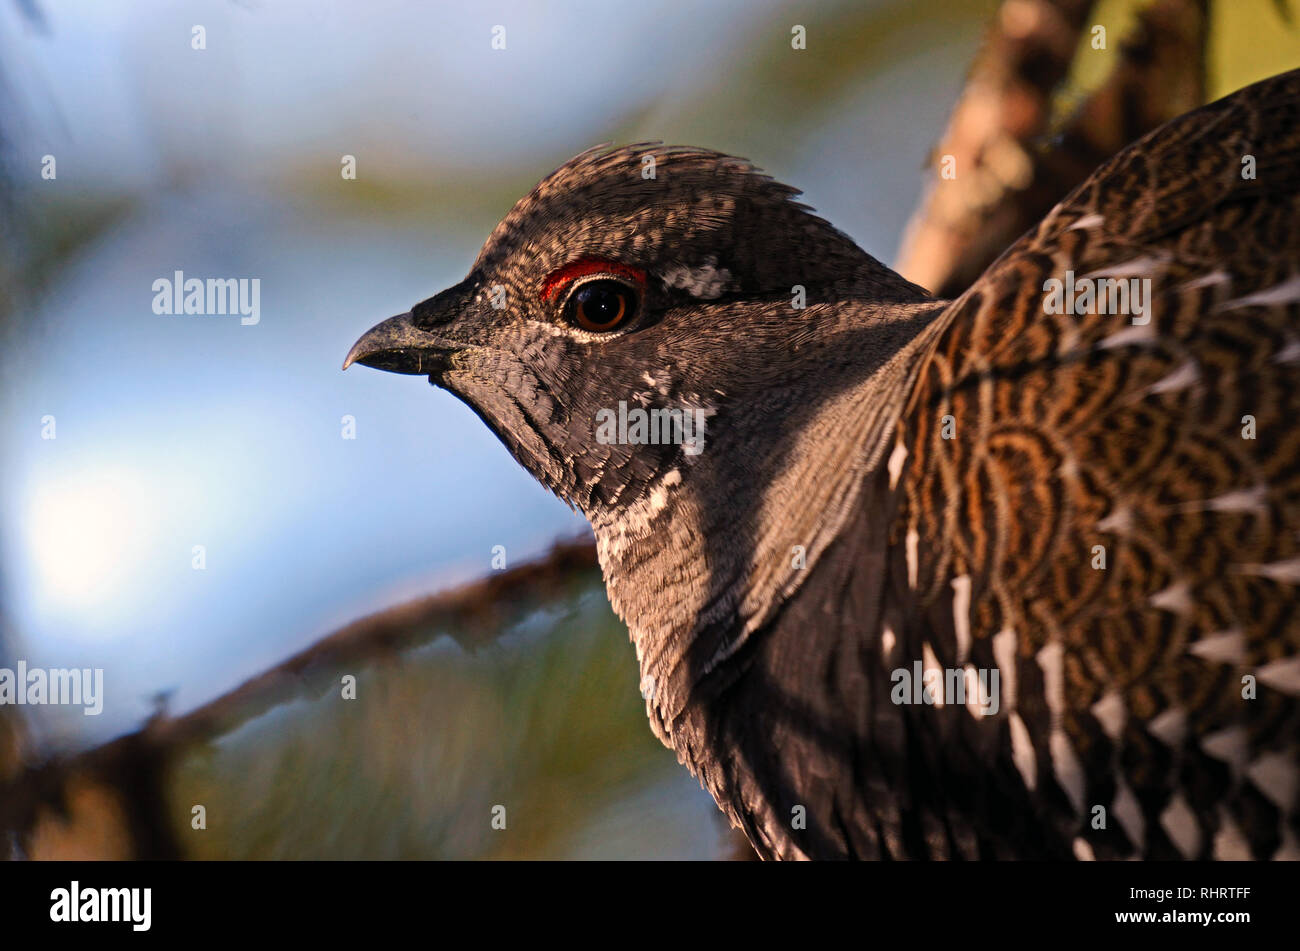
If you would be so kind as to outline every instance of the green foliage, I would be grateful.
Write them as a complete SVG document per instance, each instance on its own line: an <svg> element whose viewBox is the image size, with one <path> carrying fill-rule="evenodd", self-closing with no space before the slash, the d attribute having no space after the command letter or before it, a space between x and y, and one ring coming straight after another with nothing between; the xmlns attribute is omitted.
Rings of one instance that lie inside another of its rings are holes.
<svg viewBox="0 0 1300 951"><path fill-rule="evenodd" d="M169 789L177 838L188 855L200 858L407 858L561 858L576 854L610 857L718 857L724 848L724 823L712 801L650 734L637 684L637 667L625 628L611 613L598 578L593 576L562 606L539 611L491 646L470 654L446 637L357 674L357 700L343 700L341 688L273 712L177 764ZM192 805L205 805L207 830L191 829ZM655 808L640 809L635 794L655 786ZM506 806L506 830L491 828L492 806ZM594 825L624 833L592 835Z"/></svg>

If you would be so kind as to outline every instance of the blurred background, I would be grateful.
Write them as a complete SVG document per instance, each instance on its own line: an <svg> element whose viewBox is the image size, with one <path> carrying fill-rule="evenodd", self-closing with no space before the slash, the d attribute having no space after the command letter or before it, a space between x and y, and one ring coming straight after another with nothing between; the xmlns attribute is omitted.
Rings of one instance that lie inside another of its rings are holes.
<svg viewBox="0 0 1300 951"><path fill-rule="evenodd" d="M349 3L0 0L0 164L4 188L0 310L0 666L104 668L104 713L88 718L76 707L1 708L0 780L124 736L152 717L181 717L361 616L492 573L496 545L510 569L587 530L583 520L533 482L466 407L419 378L338 370L351 343L369 326L462 279L489 230L540 177L591 144L654 139L739 153L805 193L805 200L879 259L890 261L931 174L926 162L958 97L997 0L603 3ZM278 705L168 760L155 809L181 855L209 858L725 858L738 850L712 800L649 733L628 634L609 610L597 571L585 567L487 637L460 637L453 621L421 619L404 649L357 666L357 700L341 701L337 686ZM1215 8L1206 76L1209 99L1297 63L1300 46L1285 3L1248 0ZM87 785L61 781L60 795L36 803L43 837L17 854L113 854L126 804ZM153 281L185 276L260 279L260 321L155 315ZM1105 75L1115 44L1073 68L1067 96ZM1138 4L1113 2L1092 13L1121 32ZM806 27L807 50L791 49L792 25ZM506 805L507 829L492 829L490 809ZM193 805L205 806L206 829L193 829Z"/></svg>

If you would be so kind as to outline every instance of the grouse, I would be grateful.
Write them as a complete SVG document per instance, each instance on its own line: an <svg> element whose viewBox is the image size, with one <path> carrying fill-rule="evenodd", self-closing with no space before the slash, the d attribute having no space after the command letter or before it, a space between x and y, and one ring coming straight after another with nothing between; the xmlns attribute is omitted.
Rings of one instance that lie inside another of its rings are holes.
<svg viewBox="0 0 1300 951"><path fill-rule="evenodd" d="M1300 858L1300 70L1268 79L1164 125L1102 165L954 301L938 301L876 260L745 160L701 149L643 144L586 151L546 178L494 229L465 280L366 332L345 361L429 378L467 403L527 470L591 521L610 601L631 630L651 724L764 858Z"/></svg>

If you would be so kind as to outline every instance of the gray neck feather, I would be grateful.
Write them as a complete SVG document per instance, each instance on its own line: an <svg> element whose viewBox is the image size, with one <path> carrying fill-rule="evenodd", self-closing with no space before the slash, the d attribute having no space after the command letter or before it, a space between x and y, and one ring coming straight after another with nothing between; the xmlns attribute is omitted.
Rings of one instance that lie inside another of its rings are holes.
<svg viewBox="0 0 1300 951"><path fill-rule="evenodd" d="M629 625L639 661L651 724L662 740L672 746L674 730L704 678L716 672L797 591L860 498L869 479L884 478L892 434L923 351L935 335L943 302L927 300L893 304L839 303L822 342L800 348L786 383L710 420L706 450L663 476L639 497L613 511L590 513L611 603Z"/></svg>

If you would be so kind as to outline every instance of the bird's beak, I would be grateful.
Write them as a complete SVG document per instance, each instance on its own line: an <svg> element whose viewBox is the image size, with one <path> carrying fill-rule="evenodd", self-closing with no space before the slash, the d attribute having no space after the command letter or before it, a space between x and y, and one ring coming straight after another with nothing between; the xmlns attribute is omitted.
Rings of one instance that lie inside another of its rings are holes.
<svg viewBox="0 0 1300 951"><path fill-rule="evenodd" d="M452 349L447 343L434 335L418 329L412 322L412 314L408 312L385 320L369 330L353 345L343 364L344 371L354 363L391 372L416 375L435 375L446 368L446 360Z"/></svg>
<svg viewBox="0 0 1300 951"><path fill-rule="evenodd" d="M465 344L443 334L455 327L459 319L473 303L478 287L476 276L472 274L463 281L416 305L408 312L383 321L364 334L352 347L343 364L344 371L354 363L392 372L415 375L429 375L431 382L441 385L443 373L450 368L450 359L458 351L465 349ZM436 327L439 333L431 332Z"/></svg>

